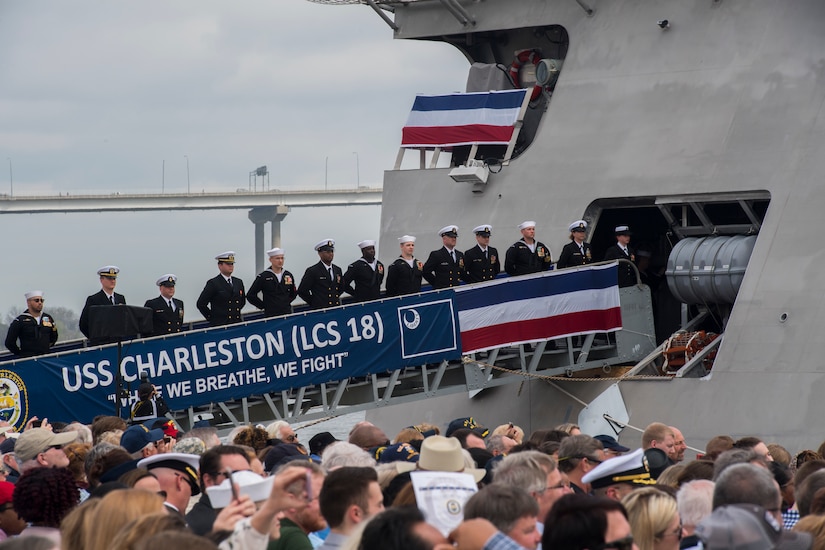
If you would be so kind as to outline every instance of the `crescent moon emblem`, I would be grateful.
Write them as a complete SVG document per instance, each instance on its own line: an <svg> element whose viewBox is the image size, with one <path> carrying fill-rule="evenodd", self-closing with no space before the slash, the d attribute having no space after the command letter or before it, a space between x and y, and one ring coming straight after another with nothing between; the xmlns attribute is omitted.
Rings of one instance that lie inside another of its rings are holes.
<svg viewBox="0 0 825 550"><path fill-rule="evenodd" d="M413 330L417 328L420 324L420 316L416 310L411 309L404 312L403 316L403 320L404 324L408 329Z"/></svg>

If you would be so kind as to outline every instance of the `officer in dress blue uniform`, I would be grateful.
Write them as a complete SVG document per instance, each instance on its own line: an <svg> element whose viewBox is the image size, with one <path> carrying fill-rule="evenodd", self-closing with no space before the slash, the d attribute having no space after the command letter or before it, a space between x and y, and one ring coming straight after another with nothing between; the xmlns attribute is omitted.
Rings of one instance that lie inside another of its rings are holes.
<svg viewBox="0 0 825 550"><path fill-rule="evenodd" d="M44 301L43 292L38 290L25 293L27 308L23 313L13 320L9 327L5 342L6 347L15 355L21 357L35 356L48 353L50 348L57 341L58 335L57 327L53 318L48 313L43 313Z"/></svg>
<svg viewBox="0 0 825 550"><path fill-rule="evenodd" d="M386 296L398 296L417 293L420 292L423 273L423 263L414 257L414 251L416 236L404 235L398 239L401 252L400 257L395 260L389 267L387 271Z"/></svg>
<svg viewBox="0 0 825 550"><path fill-rule="evenodd" d="M629 244L632 233L629 226L625 225L615 226L616 243L607 249L604 256L604 260L624 259L635 263L635 250ZM619 287L627 287L635 285L637 281L635 269L626 262L620 262L618 266L618 283Z"/></svg>
<svg viewBox="0 0 825 550"><path fill-rule="evenodd" d="M116 341L116 339L99 338L95 339L90 338L90 320L89 318L91 306L126 304L125 296L114 292L119 272L119 267L112 265L102 266L97 272L103 289L87 298L79 320L79 327L81 331L86 337L90 339L90 343L94 345L108 343Z"/></svg>
<svg viewBox="0 0 825 550"><path fill-rule="evenodd" d="M241 311L246 302L244 285L242 280L232 276L234 270L235 256L235 251L227 251L215 257L220 273L215 277L208 280L196 303L198 309L211 326L220 326L243 321Z"/></svg>
<svg viewBox="0 0 825 550"><path fill-rule="evenodd" d="M271 266L258 275L247 293L247 300L256 307L263 309L266 317L271 317L290 314L294 311L291 305L297 295L297 288L293 274L284 269L285 253L283 249L277 247L267 251Z"/></svg>
<svg viewBox="0 0 825 550"><path fill-rule="evenodd" d="M443 245L440 249L431 252L423 268L423 277L436 289L458 286L462 280L466 280L467 276L465 268L464 254L455 248L458 234L458 225L448 225L439 230Z"/></svg>
<svg viewBox="0 0 825 550"><path fill-rule="evenodd" d="M184 304L181 300L174 298L177 277L173 274L166 274L157 279L156 284L159 288L160 296L146 301L144 306L153 310L153 330L151 335L156 335L176 333L181 332L184 318Z"/></svg>
<svg viewBox="0 0 825 550"><path fill-rule="evenodd" d="M535 240L535 233L536 221L529 220L521 223L518 227L523 237L511 246L507 251L505 259L505 271L512 276L536 273L552 269L552 255L550 249L544 244Z"/></svg>
<svg viewBox="0 0 825 550"><path fill-rule="evenodd" d="M472 283L495 279L501 270L500 260L496 248L489 246L490 238L492 230L492 225L484 224L473 229L478 244L464 253L467 275L467 282Z"/></svg>
<svg viewBox="0 0 825 550"><path fill-rule="evenodd" d="M384 265L376 259L375 240L363 240L356 244L362 251L362 257L349 265L343 279L344 291L353 296L355 302L364 302L380 298L380 290L385 274Z"/></svg>
<svg viewBox="0 0 825 550"><path fill-rule="evenodd" d="M587 222L583 220L578 220L569 225L570 237L571 242L564 246L557 263L557 268L562 268L573 267L590 264L593 261L590 244L585 241L587 226Z"/></svg>
<svg viewBox="0 0 825 550"><path fill-rule="evenodd" d="M320 261L316 264L306 269L298 289L298 294L312 309L319 309L340 306L340 297L344 290L342 269L333 264L335 240L331 239L325 239L315 244L314 248L318 253Z"/></svg>

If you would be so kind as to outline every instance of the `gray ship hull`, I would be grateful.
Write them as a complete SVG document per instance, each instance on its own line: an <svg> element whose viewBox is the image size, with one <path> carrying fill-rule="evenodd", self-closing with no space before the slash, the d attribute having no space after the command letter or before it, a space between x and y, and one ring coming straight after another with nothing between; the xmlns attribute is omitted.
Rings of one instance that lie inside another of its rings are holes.
<svg viewBox="0 0 825 550"><path fill-rule="evenodd" d="M769 203L758 227L758 237L737 298L731 310L711 376L619 383L633 426L660 421L680 426L690 446L701 448L714 434L753 435L785 445L791 452L817 447L824 437L817 422L825 416L825 402L814 397L825 382L820 335L824 322L825 253L822 249L825 159L825 126L821 112L825 98L825 4L816 0L781 2L766 0L631 0L591 1L592 16L574 0L489 0L458 3L476 23L464 25L441 2L419 1L395 8L396 38L438 39L492 33L517 36L515 29L559 25L570 37L563 70L529 147L499 173L491 175L483 193L473 193L468 184L452 182L447 169L391 170L385 172L381 232L384 254L402 233L418 235L418 257L438 246L437 229L452 222L463 229L458 247L472 246L470 228L485 222L494 225L492 244L502 251L519 237L516 225L525 219L537 220L537 238L550 246L556 258L566 240L568 223L584 215L591 223L591 232L604 235L625 209L680 199L763 196ZM369 413L390 431L420 420L443 421L472 414L488 425L509 421L521 423L527 431L575 420L583 405L609 386L609 381L564 384L575 400L540 380L486 390L474 398L446 397ZM639 434L625 429L620 439L637 445ZM639 226L643 210L627 210ZM667 31L656 25L663 18L671 23Z"/></svg>

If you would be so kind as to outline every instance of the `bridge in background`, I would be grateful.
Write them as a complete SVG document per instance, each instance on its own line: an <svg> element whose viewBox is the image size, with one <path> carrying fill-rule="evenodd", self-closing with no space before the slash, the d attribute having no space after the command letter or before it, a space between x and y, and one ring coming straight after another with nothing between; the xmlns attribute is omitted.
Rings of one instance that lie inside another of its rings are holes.
<svg viewBox="0 0 825 550"><path fill-rule="evenodd" d="M235 192L196 193L132 194L36 196L10 196L0 195L0 214L26 214L122 211L127 212L161 210L190 210L249 209L248 218L255 226L255 241L256 267L258 271L263 270L265 245L264 236L266 223L271 223L271 247L279 247L281 243L281 223L292 208L344 206L382 205L382 188L360 187L356 189L316 190L279 190L253 191L239 190Z"/></svg>

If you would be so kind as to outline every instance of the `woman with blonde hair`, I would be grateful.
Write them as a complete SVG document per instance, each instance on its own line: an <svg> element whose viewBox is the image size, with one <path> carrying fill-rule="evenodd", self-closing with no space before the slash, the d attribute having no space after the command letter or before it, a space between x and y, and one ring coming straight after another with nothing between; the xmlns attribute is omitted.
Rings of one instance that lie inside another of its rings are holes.
<svg viewBox="0 0 825 550"><path fill-rule="evenodd" d="M682 529L676 499L668 493L654 487L645 487L633 490L621 500L627 511L633 537L640 550L679 550L682 533Z"/></svg>
<svg viewBox="0 0 825 550"><path fill-rule="evenodd" d="M87 532L85 536L87 550L110 550L111 542L124 526L133 520L149 514L165 512L163 497L157 493L136 489L125 489L111 492L105 495L101 500L96 513L96 519L91 532Z"/></svg>

